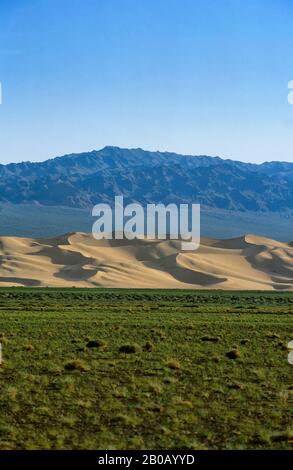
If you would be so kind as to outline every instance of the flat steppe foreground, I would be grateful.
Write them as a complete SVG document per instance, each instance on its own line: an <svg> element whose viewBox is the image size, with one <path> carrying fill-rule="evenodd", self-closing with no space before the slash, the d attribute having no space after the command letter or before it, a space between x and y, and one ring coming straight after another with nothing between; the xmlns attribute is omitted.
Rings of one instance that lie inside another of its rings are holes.
<svg viewBox="0 0 293 470"><path fill-rule="evenodd" d="M79 233L71 233L53 238L32 238L0 237L0 286L67 287L169 288L244 290L293 290L293 243L284 243L262 237L250 235L228 240L215 240L202 238L200 249L190 252L182 251L181 241L175 240L95 240L91 234Z"/></svg>
<svg viewBox="0 0 293 470"><path fill-rule="evenodd" d="M292 366L288 362L287 343L293 339L293 293L177 290L63 289L1 288L0 293L0 330L4 361L0 370L0 449L290 449L293 443L292 422Z"/></svg>

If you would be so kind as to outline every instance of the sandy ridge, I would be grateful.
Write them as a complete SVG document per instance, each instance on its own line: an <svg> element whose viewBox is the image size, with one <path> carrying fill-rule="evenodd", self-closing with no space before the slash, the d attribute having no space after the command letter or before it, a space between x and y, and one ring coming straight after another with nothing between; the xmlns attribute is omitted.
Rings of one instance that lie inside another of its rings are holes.
<svg viewBox="0 0 293 470"><path fill-rule="evenodd" d="M9 237L0 237L0 286L35 286L76 287L171 288L236 289L293 290L293 243L283 243L262 237L251 235L229 240L220 240L202 239L200 249L194 252L182 252L180 241L120 240L94 240L92 235L83 233L70 233L55 238L41 239Z"/></svg>

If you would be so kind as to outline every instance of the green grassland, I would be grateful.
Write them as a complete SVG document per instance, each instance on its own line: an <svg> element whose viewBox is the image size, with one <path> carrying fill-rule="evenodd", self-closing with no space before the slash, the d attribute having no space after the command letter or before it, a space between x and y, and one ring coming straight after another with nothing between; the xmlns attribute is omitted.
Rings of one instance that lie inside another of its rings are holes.
<svg viewBox="0 0 293 470"><path fill-rule="evenodd" d="M13 289L0 289L0 331L4 362L0 370L0 449L289 449L293 444L292 421L293 388L292 379L293 366L287 362L287 342L293 339L293 293L253 292L120 290L92 289Z"/></svg>

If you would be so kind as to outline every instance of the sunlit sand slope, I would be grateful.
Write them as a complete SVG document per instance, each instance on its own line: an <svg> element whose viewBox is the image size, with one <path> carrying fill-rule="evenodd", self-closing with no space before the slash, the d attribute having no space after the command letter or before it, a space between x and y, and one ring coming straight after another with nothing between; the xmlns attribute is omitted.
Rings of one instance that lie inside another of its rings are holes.
<svg viewBox="0 0 293 470"><path fill-rule="evenodd" d="M169 240L164 241L136 240L94 240L91 234L71 233L58 237L46 239L39 239L8 237L0 237L0 286L26 286L87 287L156 288L241 289L293 290L293 245L251 235L231 240L220 240L202 239L200 248L193 252L185 252L181 250L181 242Z"/></svg>

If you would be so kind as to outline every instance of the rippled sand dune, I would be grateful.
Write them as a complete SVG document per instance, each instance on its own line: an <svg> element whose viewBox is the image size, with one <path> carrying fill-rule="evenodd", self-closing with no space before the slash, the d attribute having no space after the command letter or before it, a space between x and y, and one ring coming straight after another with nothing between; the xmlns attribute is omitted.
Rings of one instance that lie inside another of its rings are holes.
<svg viewBox="0 0 293 470"><path fill-rule="evenodd" d="M94 240L91 234L71 233L58 237L46 239L40 239L9 237L0 237L0 286L18 286L93 287L148 288L249 289L282 290L293 290L293 245L251 235L231 240L220 240L202 239L200 248L193 252L181 251L181 241L137 240Z"/></svg>

